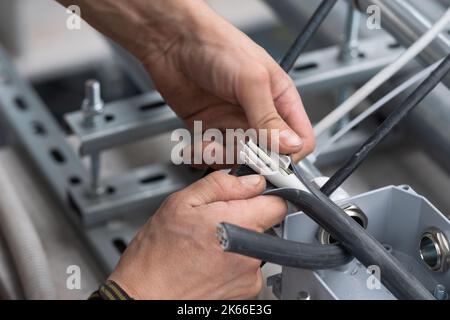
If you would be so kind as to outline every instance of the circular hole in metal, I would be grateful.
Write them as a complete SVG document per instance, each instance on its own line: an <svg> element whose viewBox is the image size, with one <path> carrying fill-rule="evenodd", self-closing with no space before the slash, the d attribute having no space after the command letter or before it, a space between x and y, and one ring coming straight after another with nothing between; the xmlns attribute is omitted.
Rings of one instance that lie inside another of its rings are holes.
<svg viewBox="0 0 450 320"><path fill-rule="evenodd" d="M421 259L433 270L438 269L441 259L441 252L438 244L432 236L431 234L427 233L422 236L419 247Z"/></svg>
<svg viewBox="0 0 450 320"><path fill-rule="evenodd" d="M112 114L106 114L104 117L105 121L107 122L111 122L115 120L115 116Z"/></svg>
<svg viewBox="0 0 450 320"><path fill-rule="evenodd" d="M358 224L364 228L366 228L365 221L364 223L363 219L358 216L352 216L350 217L358 223ZM328 239L327 243L330 244L335 244L339 242L330 234L328 234Z"/></svg>
<svg viewBox="0 0 450 320"><path fill-rule="evenodd" d="M106 189L106 193L109 195L111 195L115 193L116 191L116 189L115 188L111 186L107 186Z"/></svg>
<svg viewBox="0 0 450 320"><path fill-rule="evenodd" d="M14 100L14 102L17 108L21 111L27 111L28 109L28 105L23 98L19 97L16 97Z"/></svg>
<svg viewBox="0 0 450 320"><path fill-rule="evenodd" d="M41 122L37 121L33 121L32 124L33 133L36 135L41 136L45 136L47 133L47 131L45 127Z"/></svg>
<svg viewBox="0 0 450 320"><path fill-rule="evenodd" d="M357 207L353 205L350 205L343 209L346 213L362 227L366 229L368 224L368 220L364 213ZM320 227L318 234L317 234L319 242L323 244L334 244L338 243L337 239L336 239L329 233L324 229Z"/></svg>
<svg viewBox="0 0 450 320"><path fill-rule="evenodd" d="M81 181L80 177L76 176L71 176L70 178L69 176L69 180L68 178L70 184L74 186L79 185L80 185L82 181Z"/></svg>

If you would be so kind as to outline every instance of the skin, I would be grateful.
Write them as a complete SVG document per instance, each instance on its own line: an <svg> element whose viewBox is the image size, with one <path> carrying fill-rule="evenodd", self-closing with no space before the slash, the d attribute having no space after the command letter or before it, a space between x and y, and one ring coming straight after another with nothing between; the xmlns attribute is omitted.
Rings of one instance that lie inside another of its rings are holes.
<svg viewBox="0 0 450 320"><path fill-rule="evenodd" d="M139 232L127 249L110 278L118 283L127 293L138 299L244 299L256 296L262 288L262 279L260 267L261 261L235 254L222 252L216 237L216 228L219 223L225 221L261 232L285 219L286 203L277 197L259 196L265 187L265 179L257 175L237 178L220 172L215 172L185 189L170 196L147 224Z"/></svg>
<svg viewBox="0 0 450 320"><path fill-rule="evenodd" d="M193 121L203 120L203 130L214 128L222 130L229 128L280 130L280 153L294 154L294 159L299 160L313 151L315 144L312 128L298 92L289 76L282 70L266 51L221 17L200 0L58 0L63 6L80 5L82 18L99 31L116 41L140 59L152 78L158 90L178 116L184 120L189 129L193 127ZM214 173L169 197L131 243L110 278L114 280L136 299L235 299L254 297L262 286L260 261L222 251L215 236L217 224L224 221L262 232L283 220L286 209L284 202L278 198L257 196L264 190L264 178L257 176L236 178L222 173Z"/></svg>

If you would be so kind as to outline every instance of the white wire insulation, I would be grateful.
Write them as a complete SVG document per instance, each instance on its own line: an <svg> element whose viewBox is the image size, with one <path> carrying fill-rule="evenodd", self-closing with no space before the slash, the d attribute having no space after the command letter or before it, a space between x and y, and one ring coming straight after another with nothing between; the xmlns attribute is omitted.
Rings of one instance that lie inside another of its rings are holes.
<svg viewBox="0 0 450 320"><path fill-rule="evenodd" d="M421 71L398 86L359 115L346 125L334 135L323 144L318 147L314 154L314 157L317 157L321 154L340 139L352 129L358 125L363 121L405 90L412 86L416 83L430 75L433 70L443 61L441 60Z"/></svg>
<svg viewBox="0 0 450 320"><path fill-rule="evenodd" d="M342 118L357 106L386 81L389 79L407 64L411 61L422 51L447 27L450 22L450 7L441 18L420 38L403 53L391 64L386 67L382 70L357 91L353 95L324 118L314 127L316 137L320 136L333 126Z"/></svg>

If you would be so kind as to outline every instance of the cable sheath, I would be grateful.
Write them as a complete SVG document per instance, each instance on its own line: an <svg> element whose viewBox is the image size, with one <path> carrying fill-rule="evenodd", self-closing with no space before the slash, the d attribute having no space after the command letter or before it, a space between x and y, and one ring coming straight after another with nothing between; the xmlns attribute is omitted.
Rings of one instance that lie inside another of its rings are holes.
<svg viewBox="0 0 450 320"><path fill-rule="evenodd" d="M316 33L320 26L331 11L337 2L337 0L325 0L321 2L318 8L310 19L307 24L283 58L280 63L280 65L284 71L289 72L292 68L302 52L304 51L315 33Z"/></svg>
<svg viewBox="0 0 450 320"><path fill-rule="evenodd" d="M284 266L317 270L335 268L346 264L350 262L353 257L340 246L333 245L309 244L286 240L266 234L262 234L257 232L226 223L219 224L219 235L224 235L222 240L223 248L226 252L232 252L255 258L264 261Z"/></svg>

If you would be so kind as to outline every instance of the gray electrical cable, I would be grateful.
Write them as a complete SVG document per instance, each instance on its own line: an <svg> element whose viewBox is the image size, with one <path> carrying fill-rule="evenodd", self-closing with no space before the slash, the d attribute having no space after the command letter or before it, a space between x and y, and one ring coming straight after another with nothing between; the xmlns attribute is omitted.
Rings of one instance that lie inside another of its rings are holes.
<svg viewBox="0 0 450 320"><path fill-rule="evenodd" d="M11 180L7 178L7 174L4 170L0 170L0 226L5 239L6 240L24 292L27 299L55 299L55 293L51 277L46 253L40 240L40 238L29 215L23 207L20 201L17 197L17 192L11 187Z"/></svg>
<svg viewBox="0 0 450 320"><path fill-rule="evenodd" d="M222 248L226 251L240 254L252 257L267 262L290 267L318 270L327 269L338 267L346 264L352 260L352 256L341 247L336 245L327 245L303 243L285 240L275 236L260 233L227 223L221 223L218 227L218 234Z"/></svg>
<svg viewBox="0 0 450 320"><path fill-rule="evenodd" d="M319 146L312 156L316 158L340 139L351 130L362 122L371 115L377 111L387 103L413 85L428 76L439 64L442 60L439 61L416 74L405 82L402 83L393 90L379 100L374 104L364 111L341 129L323 144Z"/></svg>

